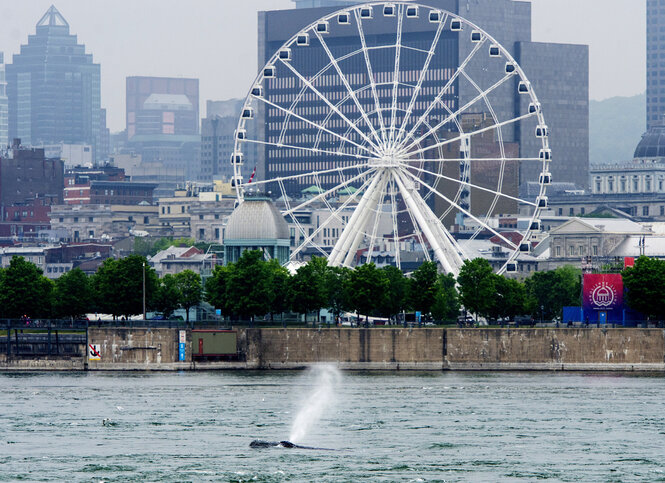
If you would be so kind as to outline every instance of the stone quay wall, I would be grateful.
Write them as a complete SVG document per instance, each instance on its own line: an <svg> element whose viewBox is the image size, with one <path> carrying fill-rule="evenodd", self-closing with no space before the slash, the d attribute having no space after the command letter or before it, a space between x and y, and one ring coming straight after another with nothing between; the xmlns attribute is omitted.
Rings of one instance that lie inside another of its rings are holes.
<svg viewBox="0 0 665 483"><path fill-rule="evenodd" d="M347 328L295 329L237 328L237 355L223 358L192 358L192 332L187 329L185 361L179 361L179 330L163 328L90 328L88 335L89 342L100 348L101 360L9 360L0 353L0 369L44 370L49 369L72 370L192 370L221 369L294 369L322 363L334 364L341 369L396 370L507 370L665 371L665 331L661 329L540 328L508 329L373 328L369 329Z"/></svg>

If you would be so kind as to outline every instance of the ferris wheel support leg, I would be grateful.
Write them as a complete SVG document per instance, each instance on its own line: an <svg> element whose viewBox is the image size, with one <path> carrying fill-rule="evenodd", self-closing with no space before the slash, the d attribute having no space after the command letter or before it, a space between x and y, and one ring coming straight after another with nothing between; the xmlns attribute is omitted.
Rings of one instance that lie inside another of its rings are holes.
<svg viewBox="0 0 665 483"><path fill-rule="evenodd" d="M413 188L407 188L408 180L405 179L403 174L395 171L394 176L399 189L402 193L407 208L412 212L414 217L434 251L437 260L441 263L443 270L447 273L452 273L457 277L459 270L455 258L450 256L450 247L444 248L441 243L447 243L446 236L436 236L435 232L432 228L432 221L439 221L431 210ZM419 200L417 202L416 196Z"/></svg>
<svg viewBox="0 0 665 483"><path fill-rule="evenodd" d="M329 265L334 266L339 266L342 262L345 255L351 243L361 217L364 213L367 204L383 175L377 174L372 181L358 204L351 217L334 247L329 258Z"/></svg>
<svg viewBox="0 0 665 483"><path fill-rule="evenodd" d="M364 211L363 216L357 226L357 231L347 252L343 264L345 266L350 267L357 250L364 237L363 229L370 221L372 212L372 208L377 209L388 179L387 175L381 175L381 181L375 190L370 201L363 211ZM371 254L368 253L368 262Z"/></svg>

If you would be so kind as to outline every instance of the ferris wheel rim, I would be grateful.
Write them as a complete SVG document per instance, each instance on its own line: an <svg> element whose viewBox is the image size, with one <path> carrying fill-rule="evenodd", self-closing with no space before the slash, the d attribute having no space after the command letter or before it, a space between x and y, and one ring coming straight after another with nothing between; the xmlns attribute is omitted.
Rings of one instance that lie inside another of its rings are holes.
<svg viewBox="0 0 665 483"><path fill-rule="evenodd" d="M454 78L462 74L469 77L463 68L463 64L471 60L482 46L489 42L491 46L498 48L502 58L506 59L506 64L510 64L514 67L512 74L503 76L502 82L510 78L518 78L522 81L529 82L522 69L509 52L486 31L464 17L441 9L409 2L395 1L389 4L396 6L401 13L399 17L397 40L395 45L375 46L371 48L395 48L396 52L410 47L401 45L401 30L404 19L404 12L407 6L414 6L430 12L437 11L442 17L437 27L435 38L429 50L416 49L428 54L428 58L420 73L418 81L411 97L405 118L400 125L396 135L394 123L396 119L397 106L395 98L398 82L393 82L393 101L390 108L382 108L376 95L376 89L383 84L390 84L390 82L381 83L375 82L373 76L369 75L370 85L366 85L362 89L371 88L376 106L376 111L381 127L377 133L368 117L369 112L365 112L349 84L345 82L348 93L353 99L364 121L370 129L371 135L362 136L365 142L359 144L346 137L342 141L349 146L355 146L356 152L331 151L315 147L308 150L317 154L328 154L332 156L353 158L358 164L341 168L330 169L329 172L350 170L369 167L366 162L378 154L382 145L385 149L386 131L389 139L400 140L402 136L407 140L414 141L411 136L402 132L407 124L407 119L413 114L412 110L413 104L417 98L422 82L429 67L429 63L433 55L435 46L447 20L458 19L473 30L481 31L482 38L471 51L463 62L455 68L454 72L446 85L452 82ZM353 12L357 21L356 25L362 38L363 48L346 54L342 57L348 57L361 54L365 56L367 69L371 74L371 63L368 57L368 51L362 31L361 9L382 7L389 3L365 3L340 9L316 20L296 33L276 51L266 64L266 68L280 62L291 69L291 64L279 58L281 49L292 47L300 35L313 33L320 41L331 62L318 72L318 75L332 66L342 78L338 62L340 58L336 58L330 51L317 27L321 22L330 21L341 14ZM488 126L486 130L500 130L502 124L513 123L531 117L536 117L538 121L538 126L545 126L543 111L539 108L534 111L522 116ZM463 159L468 162L499 161L503 164L507 161L541 161L542 159L533 157L525 158L510 158L505 155L503 141L500 142L501 156L496 158ZM528 240L532 232L532 228L540 213L540 208L537 203L530 202L519 197L511 197L515 200L535 207L527 228L523 235L522 240ZM250 106L250 101L257 98L259 102L270 103L267 99L252 96L253 87L264 82L266 78L264 67L257 76L243 104L243 110ZM292 149L307 150L306 147L248 139L241 140L236 137L234 144L234 153L243 151L238 148L244 142L253 142L267 145L272 144L276 146ZM240 203L244 200L244 189L248 184L242 182L242 173L238 166L234 164L234 175L236 194ZM470 188L478 188L495 194L494 205L499 196L510 197L500 191L501 186L495 191L448 177L447 180L457 182L460 186L464 185ZM421 154L454 142L446 140L439 144L425 148L420 148L414 152L407 149L411 146L406 146L405 151L412 155ZM499 272L503 272L508 264L516 259L519 254L518 246L508 240L504 240L514 249ZM411 128L412 133L424 122L428 114L439 100L434 101ZM442 165L447 161L457 161L453 158L435 158L414 160L408 159L407 163L423 162L438 162ZM278 177L273 179L254 182L256 186L273 182L280 183L282 194L287 195L282 183L288 177ZM393 186L394 180L385 180L385 185L382 190L386 191L386 197L389 192L394 197L394 188L387 189L388 185ZM529 89L528 93L533 105L540 106L538 99L533 89ZM324 132L339 137L336 133L325 129L326 123L322 122L323 126L318 126L317 136ZM385 129L383 111L390 111L390 127ZM247 120L241 116L238 122L236 132L240 132L245 126ZM549 150L549 135L542 137L542 150ZM546 189L545 184L541 182L537 200L544 196ZM313 176L317 178L325 171L315 171L308 174L303 174L298 176ZM290 117L299 117L293 108L289 108L285 114ZM376 171L366 170L368 178L375 177L381 178ZM437 174L421 168L411 167L409 168L425 172L438 178ZM321 99L332 108L332 104L322 94ZM435 134L436 127L425 132L425 138L428 133ZM418 180L419 184L431 189L428 183ZM475 131L463 135L470 137L479 134ZM399 60L395 61L395 72L399 71ZM354 123L342 116L351 128ZM546 166L544 161L541 174L546 173ZM439 95L446 91L449 87L444 86ZM349 185L341 182L336 188ZM394 230L395 239L399 239L398 232ZM376 236L371 236L370 239L373 244ZM274 105L272 106L283 110L282 106ZM359 149L368 154L358 154ZM414 176L407 169L406 175ZM394 211L395 202L391 202ZM488 101L487 106L491 109L491 105ZM494 120L497 121L497 117L493 114ZM488 210L488 217L492 210ZM456 140L462 139L460 135ZM308 121L300 117L304 122ZM450 202L451 207L455 204ZM302 91L306 90L304 85ZM463 112L463 108L458 111ZM372 232L376 231L373 227Z"/></svg>

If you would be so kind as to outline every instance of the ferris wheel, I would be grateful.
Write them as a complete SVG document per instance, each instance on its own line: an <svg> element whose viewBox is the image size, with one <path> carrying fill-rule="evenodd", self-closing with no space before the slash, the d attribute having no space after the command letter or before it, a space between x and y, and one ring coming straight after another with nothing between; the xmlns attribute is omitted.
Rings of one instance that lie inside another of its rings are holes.
<svg viewBox="0 0 665 483"><path fill-rule="evenodd" d="M232 182L240 204L251 190L270 192L277 198L285 218L292 220L296 233L292 259L310 249L328 257L329 264L351 266L359 260L374 261L380 256L400 267L406 252L420 251L424 259L436 259L444 271L457 274L474 240L486 238L503 247L504 256L499 273L516 271L518 254L530 251L532 240L541 231L540 212L547 207L546 187L551 183L549 135L541 107L528 79L511 54L485 31L457 14L413 3L391 2L352 6L324 16L296 33L275 52L255 79L244 102L235 135ZM498 215L518 213L519 206L531 208L525 222L512 224L508 231L496 224ZM298 213L318 209L320 223L307 227ZM530 180L536 188L535 196L521 200L518 187ZM334 244L324 239L334 230Z"/></svg>

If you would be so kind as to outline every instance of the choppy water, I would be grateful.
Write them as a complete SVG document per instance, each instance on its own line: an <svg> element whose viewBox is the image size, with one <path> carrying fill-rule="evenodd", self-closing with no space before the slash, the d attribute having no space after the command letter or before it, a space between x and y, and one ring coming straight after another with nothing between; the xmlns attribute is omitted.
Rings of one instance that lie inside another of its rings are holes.
<svg viewBox="0 0 665 483"><path fill-rule="evenodd" d="M316 381L312 374L301 372L213 372L169 374L42 373L38 374L0 374L0 480L115 481L511 481L665 481L665 378L658 376L595 375L545 373L344 373L332 392L337 404L324 410L321 420L303 436L301 443L340 449L333 452L277 448L251 449L247 446L253 438L276 440L288 438L302 401L312 394Z"/></svg>

